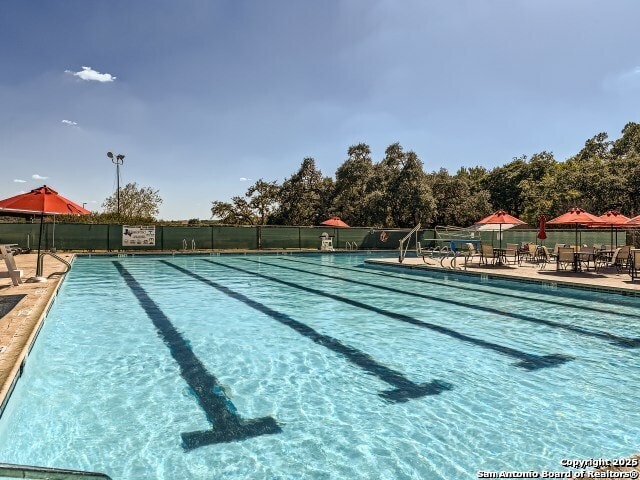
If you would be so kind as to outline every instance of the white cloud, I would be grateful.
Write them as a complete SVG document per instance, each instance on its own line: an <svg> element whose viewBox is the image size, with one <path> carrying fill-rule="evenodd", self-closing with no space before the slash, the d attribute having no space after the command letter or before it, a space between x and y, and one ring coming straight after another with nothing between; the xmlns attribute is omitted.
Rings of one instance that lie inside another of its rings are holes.
<svg viewBox="0 0 640 480"><path fill-rule="evenodd" d="M80 78L81 79L86 81L113 82L117 78L108 73L101 73L95 70L90 67L83 66L81 71L77 72L73 72L69 70L65 70L65 73L69 73Z"/></svg>
<svg viewBox="0 0 640 480"><path fill-rule="evenodd" d="M38 174L34 174L33 176L32 174L32 179L39 180L43 180L48 179L48 177L42 176L41 176Z"/></svg>
<svg viewBox="0 0 640 480"><path fill-rule="evenodd" d="M252 181L252 179L244 177L240 177L239 181L240 180L242 182L248 181Z"/></svg>
<svg viewBox="0 0 640 480"><path fill-rule="evenodd" d="M14 179L13 182L16 183L26 183L26 180L18 179Z"/></svg>
<svg viewBox="0 0 640 480"><path fill-rule="evenodd" d="M78 125L77 122L72 121L64 119L60 122L66 125L72 126L76 126Z"/></svg>

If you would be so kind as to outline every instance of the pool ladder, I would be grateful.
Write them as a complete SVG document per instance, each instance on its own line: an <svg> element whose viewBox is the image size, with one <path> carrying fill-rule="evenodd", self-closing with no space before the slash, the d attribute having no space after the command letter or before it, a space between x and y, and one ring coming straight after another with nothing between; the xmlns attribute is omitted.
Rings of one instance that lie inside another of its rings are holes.
<svg viewBox="0 0 640 480"><path fill-rule="evenodd" d="M182 246L184 251L187 251L188 247L187 241L188 240L184 239L182 241ZM195 251L196 249L196 244L195 239L191 239L191 251Z"/></svg>
<svg viewBox="0 0 640 480"><path fill-rule="evenodd" d="M422 224L418 223L408 234L399 241L399 263L402 263L406 255L410 242L410 238L415 232L416 250L417 252L419 248L418 232ZM404 245L407 241L406 246Z"/></svg>
<svg viewBox="0 0 640 480"><path fill-rule="evenodd" d="M62 263L66 266L65 272L56 272L62 274L67 273L71 267L71 264L67 261L56 254L56 253L48 251L50 252L44 252L40 253L37 261L38 263L37 267L39 272L43 272L43 264L44 258L47 254Z"/></svg>
<svg viewBox="0 0 640 480"><path fill-rule="evenodd" d="M351 242L350 241L346 241L345 244L345 249L348 250L356 250L358 249L358 245L355 241Z"/></svg>
<svg viewBox="0 0 640 480"><path fill-rule="evenodd" d="M40 480L112 480L107 474L85 471L60 469L47 467L39 467L22 465L6 464L0 463L0 478L18 478Z"/></svg>

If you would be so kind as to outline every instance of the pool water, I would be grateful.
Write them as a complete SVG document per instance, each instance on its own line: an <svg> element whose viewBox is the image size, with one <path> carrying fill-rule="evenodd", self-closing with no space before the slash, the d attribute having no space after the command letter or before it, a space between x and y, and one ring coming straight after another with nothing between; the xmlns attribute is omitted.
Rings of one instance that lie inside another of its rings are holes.
<svg viewBox="0 0 640 480"><path fill-rule="evenodd" d="M484 281L437 273L420 273L366 266L362 255L281 255L78 258L64 283L0 422L0 462L100 471L115 479L294 479L298 478L473 479L479 471L564 471L561 459L617 458L638 452L640 443L640 362L640 301L629 297L500 281Z"/></svg>

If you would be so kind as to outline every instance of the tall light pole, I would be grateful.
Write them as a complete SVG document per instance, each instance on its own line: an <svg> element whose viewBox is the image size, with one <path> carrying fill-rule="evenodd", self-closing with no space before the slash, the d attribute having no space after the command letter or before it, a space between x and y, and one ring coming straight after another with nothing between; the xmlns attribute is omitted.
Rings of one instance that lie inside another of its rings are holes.
<svg viewBox="0 0 640 480"><path fill-rule="evenodd" d="M117 177L117 213L120 217L120 179L119 168L124 162L125 155L119 154L114 157L114 154L111 152L107 152L107 157L111 159L112 163L116 165Z"/></svg>

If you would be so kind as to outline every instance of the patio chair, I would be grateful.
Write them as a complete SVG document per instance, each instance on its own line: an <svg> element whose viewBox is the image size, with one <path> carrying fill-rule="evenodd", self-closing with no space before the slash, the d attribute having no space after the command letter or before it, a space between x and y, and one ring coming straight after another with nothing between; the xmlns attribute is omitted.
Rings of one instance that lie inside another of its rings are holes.
<svg viewBox="0 0 640 480"><path fill-rule="evenodd" d="M620 247L620 249L617 257L616 266L617 271L620 272L628 268L631 261L631 245L625 245L627 246Z"/></svg>
<svg viewBox="0 0 640 480"><path fill-rule="evenodd" d="M559 248L561 247L565 247L566 245L567 244L560 243L556 243L553 249L552 254L553 258L557 257Z"/></svg>
<svg viewBox="0 0 640 480"><path fill-rule="evenodd" d="M478 259L478 263L481 263L482 259L481 253L477 251L472 243L466 243L467 250L463 253L464 257L465 269L468 263L473 263L473 260L476 256Z"/></svg>
<svg viewBox="0 0 640 480"><path fill-rule="evenodd" d="M631 281L633 281L637 279L639 275L640 269L640 250L634 250L632 253L630 268Z"/></svg>
<svg viewBox="0 0 640 480"><path fill-rule="evenodd" d="M570 247L558 247L558 253L556 261L556 269L558 270L562 269L566 270L567 266L571 265L573 267L575 259L574 249Z"/></svg>
<svg viewBox="0 0 640 480"><path fill-rule="evenodd" d="M8 277L11 278L13 285L17 286L22 283L22 279L23 271L17 269L13 255L11 251L8 247L4 245L0 245L0 258L4 259L7 271L0 271L0 278L4 278Z"/></svg>
<svg viewBox="0 0 640 480"><path fill-rule="evenodd" d="M527 261L533 263L537 263L538 251L538 246L534 243L527 243L527 249L522 252L520 256L520 262Z"/></svg>
<svg viewBox="0 0 640 480"><path fill-rule="evenodd" d="M595 260L596 256L594 247L587 247L583 246L579 252L578 259L580 266L585 265L587 272L592 263L595 270Z"/></svg>
<svg viewBox="0 0 640 480"><path fill-rule="evenodd" d="M596 271L603 268L615 267L618 262L618 256L621 248L616 248L611 256L605 255L599 255L596 259Z"/></svg>
<svg viewBox="0 0 640 480"><path fill-rule="evenodd" d="M497 257L495 250L494 252L494 248L492 245L484 244L485 243L481 244L481 253L482 257L481 261L487 264L489 264L488 263L490 259L492 264L495 264L495 260Z"/></svg>
<svg viewBox="0 0 640 480"><path fill-rule="evenodd" d="M544 269L548 263L552 262L553 258L547 247L542 244L537 250L535 256L535 260L539 265L540 269Z"/></svg>
<svg viewBox="0 0 640 480"><path fill-rule="evenodd" d="M504 255L504 259L505 263L509 263L510 258L513 264L519 263L519 248L518 244L514 244L508 243L506 247Z"/></svg>

